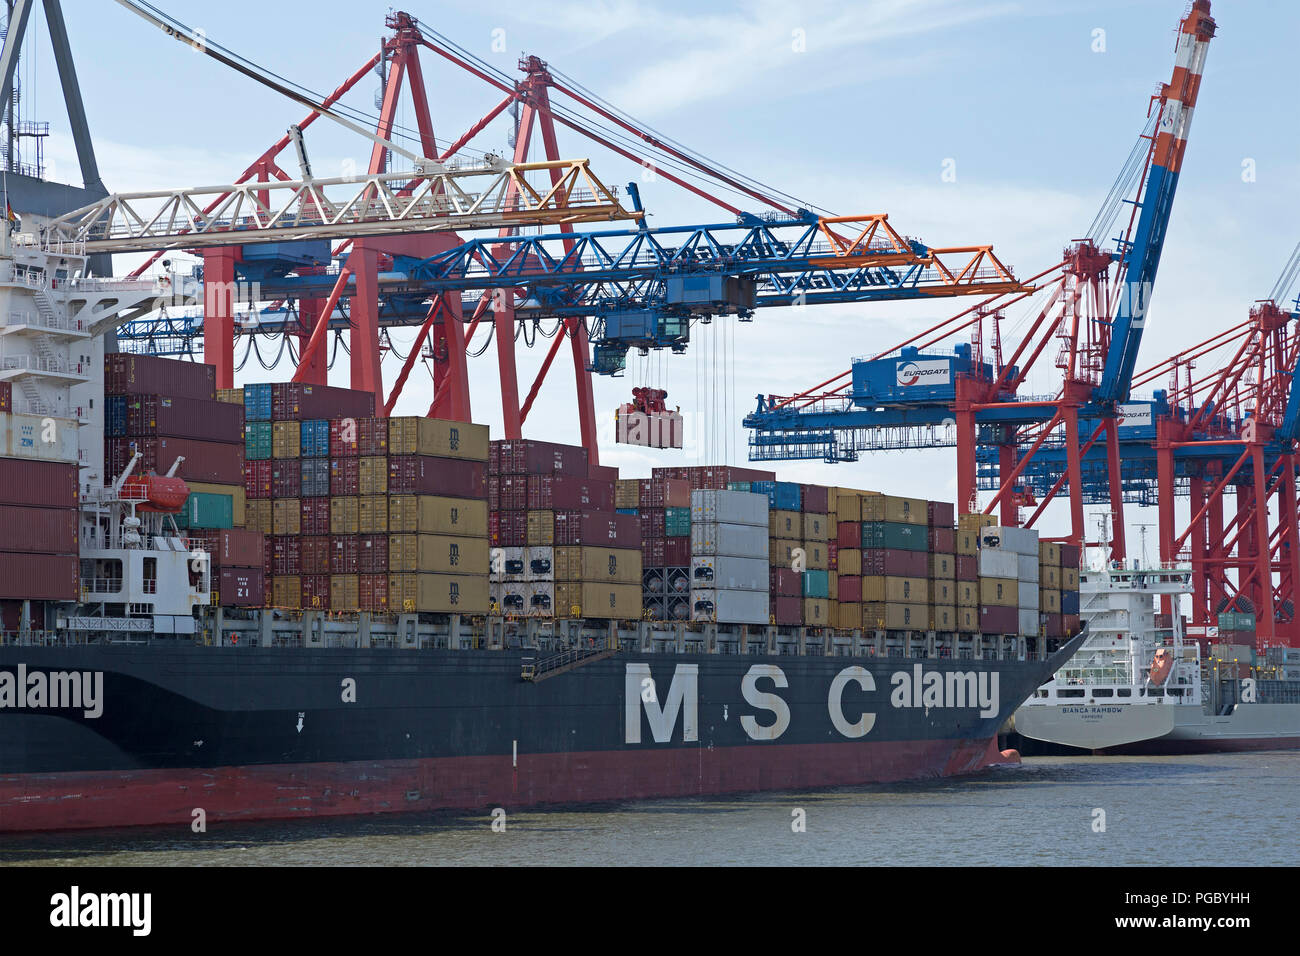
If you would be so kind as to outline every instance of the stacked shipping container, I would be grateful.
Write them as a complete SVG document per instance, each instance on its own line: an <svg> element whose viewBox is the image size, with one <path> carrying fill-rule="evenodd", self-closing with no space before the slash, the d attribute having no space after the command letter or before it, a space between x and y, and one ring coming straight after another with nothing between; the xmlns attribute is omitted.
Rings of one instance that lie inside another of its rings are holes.
<svg viewBox="0 0 1300 956"><path fill-rule="evenodd" d="M698 489L691 492L691 560L690 603L692 620L761 625L768 622L769 576L767 530L769 521L768 496L744 491Z"/></svg>

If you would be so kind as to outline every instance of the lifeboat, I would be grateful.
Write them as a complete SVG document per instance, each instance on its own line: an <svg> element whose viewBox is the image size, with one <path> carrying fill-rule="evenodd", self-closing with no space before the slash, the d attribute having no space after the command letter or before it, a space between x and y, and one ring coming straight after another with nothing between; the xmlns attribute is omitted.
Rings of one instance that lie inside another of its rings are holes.
<svg viewBox="0 0 1300 956"><path fill-rule="evenodd" d="M122 497L141 501L136 510L146 512L179 513L184 507L189 495L189 489L183 479L176 477L149 475L128 479L122 490Z"/></svg>
<svg viewBox="0 0 1300 956"><path fill-rule="evenodd" d="M1173 659L1168 649L1160 648L1155 653L1150 669L1150 675L1149 680L1152 686L1161 686L1167 679L1172 669Z"/></svg>

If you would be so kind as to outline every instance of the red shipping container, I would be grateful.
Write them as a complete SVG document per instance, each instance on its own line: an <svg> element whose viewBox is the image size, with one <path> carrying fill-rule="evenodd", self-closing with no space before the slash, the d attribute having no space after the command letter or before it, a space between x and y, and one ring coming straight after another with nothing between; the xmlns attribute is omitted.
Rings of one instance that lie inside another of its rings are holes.
<svg viewBox="0 0 1300 956"><path fill-rule="evenodd" d="M838 570L838 555L839 547L837 541L830 541L827 546L828 560L828 568L831 570Z"/></svg>
<svg viewBox="0 0 1300 956"><path fill-rule="evenodd" d="M291 420L361 418L373 417L375 413L373 393L336 387L298 383L277 383L272 386L272 418L276 420Z"/></svg>
<svg viewBox="0 0 1300 956"><path fill-rule="evenodd" d="M302 539L296 536L282 535L271 536L272 548L272 575L296 575L301 573L302 569L301 559L302 555L301 545Z"/></svg>
<svg viewBox="0 0 1300 956"><path fill-rule="evenodd" d="M265 578L262 570L258 568L234 567L221 566L213 576L213 584L218 593L214 602L226 607L259 607L265 605Z"/></svg>
<svg viewBox="0 0 1300 956"><path fill-rule="evenodd" d="M489 511L493 511L500 510L500 477L493 474L489 464L488 491L488 497Z"/></svg>
<svg viewBox="0 0 1300 956"><path fill-rule="evenodd" d="M389 458L388 494L422 494L466 498L487 499L486 464L482 462L424 456L395 456Z"/></svg>
<svg viewBox="0 0 1300 956"><path fill-rule="evenodd" d="M664 552L664 565L671 567L685 567L691 564L690 536L671 536L663 539L665 543Z"/></svg>
<svg viewBox="0 0 1300 956"><path fill-rule="evenodd" d="M328 609L330 605L330 576L326 574L312 574L301 576L301 605L303 609Z"/></svg>
<svg viewBox="0 0 1300 956"><path fill-rule="evenodd" d="M214 366L193 362L126 353L112 353L105 356L105 395L162 394L177 398L215 400L216 379Z"/></svg>
<svg viewBox="0 0 1300 956"><path fill-rule="evenodd" d="M641 549L643 560L643 568L649 568L665 566L665 538L642 538Z"/></svg>
<svg viewBox="0 0 1300 956"><path fill-rule="evenodd" d="M0 412L12 412L12 391L11 382L0 382Z"/></svg>
<svg viewBox="0 0 1300 956"><path fill-rule="evenodd" d="M861 577L850 575L839 575L838 580L838 600L842 603L852 603L861 602L862 594Z"/></svg>
<svg viewBox="0 0 1300 956"><path fill-rule="evenodd" d="M956 555L954 561L955 579L963 581L978 581L978 560L976 555Z"/></svg>
<svg viewBox="0 0 1300 956"><path fill-rule="evenodd" d="M301 489L301 465L298 459L278 459L271 462L272 466L272 498L294 498L299 497Z"/></svg>
<svg viewBox="0 0 1300 956"><path fill-rule="evenodd" d="M268 499L272 497L273 487L273 460L254 460L245 462L244 471L244 485L247 499Z"/></svg>
<svg viewBox="0 0 1300 956"><path fill-rule="evenodd" d="M929 532L929 548L932 553L952 554L955 550L955 530L951 527L930 527Z"/></svg>
<svg viewBox="0 0 1300 956"><path fill-rule="evenodd" d="M796 626L802 624L802 612L803 598L783 595L770 598L771 616L777 625L784 626Z"/></svg>
<svg viewBox="0 0 1300 956"><path fill-rule="evenodd" d="M358 537L353 535L331 535L330 541L329 574L357 574L359 569L358 544Z"/></svg>
<svg viewBox="0 0 1300 956"><path fill-rule="evenodd" d="M68 508L75 509L79 508L78 465L31 460L0 458L0 504L11 504L37 507Z"/></svg>
<svg viewBox="0 0 1300 956"><path fill-rule="evenodd" d="M808 484L801 484L801 511L805 513L820 514L827 514L829 510L829 489L823 486Z"/></svg>
<svg viewBox="0 0 1300 956"><path fill-rule="evenodd" d="M330 573L331 557L331 535L315 535L301 538L301 559L300 563L301 573L308 574L326 574Z"/></svg>
<svg viewBox="0 0 1300 956"><path fill-rule="evenodd" d="M861 570L863 575L888 575L908 577L929 577L929 556L927 552L898 549L864 549L862 553Z"/></svg>
<svg viewBox="0 0 1300 956"><path fill-rule="evenodd" d="M498 477L498 502L495 510L507 511L512 510L526 510L528 506L527 487L527 477L520 475L507 475Z"/></svg>
<svg viewBox="0 0 1300 956"><path fill-rule="evenodd" d="M503 511L496 513L497 522L491 538L491 545L505 547L522 547L526 545L527 511Z"/></svg>
<svg viewBox="0 0 1300 956"><path fill-rule="evenodd" d="M588 456L586 448L533 440L506 440L498 442L498 463L500 474L505 475L516 474L535 475L552 474L586 478L588 475Z"/></svg>
<svg viewBox="0 0 1300 956"><path fill-rule="evenodd" d="M593 512L560 511L555 513L554 524L554 546L575 545L612 548L639 548L641 540L638 516Z"/></svg>
<svg viewBox="0 0 1300 956"><path fill-rule="evenodd" d="M1062 616L1064 630L1067 635L1072 636L1078 634L1081 628L1081 619L1080 615L1063 615Z"/></svg>
<svg viewBox="0 0 1300 956"><path fill-rule="evenodd" d="M382 574L388 572L389 545L388 536L380 534L362 535L358 538L358 569L363 574Z"/></svg>
<svg viewBox="0 0 1300 956"><path fill-rule="evenodd" d="M146 437L150 436L188 438L233 443L244 443L244 411L242 405L212 400L179 398L161 395L135 395L127 400L127 435L131 437Z"/></svg>
<svg viewBox="0 0 1300 956"><path fill-rule="evenodd" d="M1062 568L1071 569L1077 569L1080 565L1080 546L1062 542L1060 546L1061 552L1061 564Z"/></svg>
<svg viewBox="0 0 1300 956"><path fill-rule="evenodd" d="M617 482L619 476L618 469L612 466L590 465L589 463L587 477L595 480L602 481Z"/></svg>
<svg viewBox="0 0 1300 956"><path fill-rule="evenodd" d="M110 439L106 442L109 472L119 475L131 458L133 448L143 454L135 473L143 475L152 472L166 474L178 456L185 456L176 476L190 481L229 484L237 484L242 481L244 458L243 442L237 444L181 438L165 438Z"/></svg>
<svg viewBox="0 0 1300 956"><path fill-rule="evenodd" d="M980 610L980 632L984 634L997 635L1015 635L1018 631L1018 609L1014 607L1007 607L987 605L981 605Z"/></svg>
<svg viewBox="0 0 1300 956"><path fill-rule="evenodd" d="M613 499L614 485L609 482L596 481L592 479L562 475L528 475L528 509L613 511Z"/></svg>
<svg viewBox="0 0 1300 956"><path fill-rule="evenodd" d="M328 535L330 522L330 497L310 497L300 499L300 534L305 535Z"/></svg>
<svg viewBox="0 0 1300 956"><path fill-rule="evenodd" d="M801 597L802 579L801 574L788 568L771 568L769 575L769 590L771 595L797 597ZM860 601L860 596L854 599Z"/></svg>
<svg viewBox="0 0 1300 956"><path fill-rule="evenodd" d="M213 567L248 568L261 568L264 563L264 535L259 532L243 529L226 529L222 530L193 530L188 533L191 542L208 551Z"/></svg>
<svg viewBox="0 0 1300 956"><path fill-rule="evenodd" d="M1053 638L1061 638L1064 634L1064 630L1063 615L1058 613L1046 613L1040 615L1040 624L1046 637Z"/></svg>
<svg viewBox="0 0 1300 956"><path fill-rule="evenodd" d="M270 578L274 573L274 537L270 535L264 535L263 553L264 557L262 566L265 577Z"/></svg>
<svg viewBox="0 0 1300 956"><path fill-rule="evenodd" d="M354 457L330 458L330 492L332 497L342 497L355 496L359 494L359 459ZM397 493L390 487L390 492Z"/></svg>
<svg viewBox="0 0 1300 956"><path fill-rule="evenodd" d="M639 508L690 507L690 482L680 479L641 479L638 486Z"/></svg>
<svg viewBox="0 0 1300 956"><path fill-rule="evenodd" d="M359 455L364 456L386 456L388 452L388 437L389 423L387 418L378 418L371 417L358 419L359 444Z"/></svg>
<svg viewBox="0 0 1300 956"><path fill-rule="evenodd" d="M350 418L330 420L329 435L330 456L334 458L355 457L360 454L360 428L357 420Z"/></svg>
<svg viewBox="0 0 1300 956"><path fill-rule="evenodd" d="M388 609L388 577L386 573L368 573L362 572L359 577L359 609L363 611L384 611Z"/></svg>
<svg viewBox="0 0 1300 956"><path fill-rule="evenodd" d="M955 524L955 509L953 504L949 502L927 502L927 511L928 525L932 528L942 528L953 529Z"/></svg>
<svg viewBox="0 0 1300 956"><path fill-rule="evenodd" d="M489 444L489 449L488 472L490 476L499 476L501 472L500 467L500 443L492 440Z"/></svg>
<svg viewBox="0 0 1300 956"><path fill-rule="evenodd" d="M638 521L640 534L643 539L665 537L666 527L665 508L641 508L635 517Z"/></svg>
<svg viewBox="0 0 1300 956"><path fill-rule="evenodd" d="M79 599L79 555L21 554L0 552L0 599L69 601Z"/></svg>
<svg viewBox="0 0 1300 956"><path fill-rule="evenodd" d="M79 514L76 509L9 506L0 506L0 551L18 553L29 552L59 554L78 554Z"/></svg>
<svg viewBox="0 0 1300 956"><path fill-rule="evenodd" d="M837 543L839 547L847 549L860 547L862 535L860 522L839 522L837 528Z"/></svg>

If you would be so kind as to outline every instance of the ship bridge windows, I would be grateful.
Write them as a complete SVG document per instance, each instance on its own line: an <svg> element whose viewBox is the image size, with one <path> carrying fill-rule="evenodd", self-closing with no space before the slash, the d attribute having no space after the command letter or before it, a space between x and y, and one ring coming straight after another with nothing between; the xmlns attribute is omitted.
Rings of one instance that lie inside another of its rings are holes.
<svg viewBox="0 0 1300 956"><path fill-rule="evenodd" d="M1132 689L1128 687L1117 688L1117 696L1125 698L1132 696Z"/></svg>
<svg viewBox="0 0 1300 956"><path fill-rule="evenodd" d="M1085 696L1085 691L1082 689L1060 689L1057 693L1057 697L1068 698L1081 698Z"/></svg>
<svg viewBox="0 0 1300 956"><path fill-rule="evenodd" d="M1114 690L1111 688L1095 688L1093 691L1093 696L1099 698L1109 698L1114 696Z"/></svg>
<svg viewBox="0 0 1300 956"><path fill-rule="evenodd" d="M144 557L142 567L142 592L146 594L156 594L158 586L157 565L157 557Z"/></svg>
<svg viewBox="0 0 1300 956"><path fill-rule="evenodd" d="M121 592L123 585L123 564L122 559L106 558L82 561L81 576L83 590L95 594L116 594Z"/></svg>

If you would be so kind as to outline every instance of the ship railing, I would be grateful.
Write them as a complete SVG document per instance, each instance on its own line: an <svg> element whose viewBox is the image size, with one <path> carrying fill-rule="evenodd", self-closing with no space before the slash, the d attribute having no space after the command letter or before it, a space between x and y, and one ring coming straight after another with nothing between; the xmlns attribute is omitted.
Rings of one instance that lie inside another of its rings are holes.
<svg viewBox="0 0 1300 956"><path fill-rule="evenodd" d="M44 630L6 630L0 632L0 646L50 646L69 645L81 642L67 632Z"/></svg>

